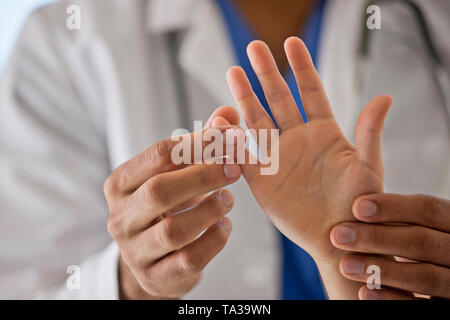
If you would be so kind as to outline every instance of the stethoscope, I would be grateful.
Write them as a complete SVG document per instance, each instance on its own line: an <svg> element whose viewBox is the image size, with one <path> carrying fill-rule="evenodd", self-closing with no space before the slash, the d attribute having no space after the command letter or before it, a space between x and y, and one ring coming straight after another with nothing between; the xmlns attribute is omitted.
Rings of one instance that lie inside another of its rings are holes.
<svg viewBox="0 0 450 320"><path fill-rule="evenodd" d="M414 15L420 29L421 37L423 40L427 51L433 65L433 72L444 100L444 106L447 117L447 123L450 133L450 83L449 76L433 42L426 19L420 7L414 2L410 0L373 0L368 2L366 7L373 4L398 2L406 5ZM372 32L366 27L366 13L365 11L362 23L362 32L359 50L359 55L363 64L369 55L370 40Z"/></svg>

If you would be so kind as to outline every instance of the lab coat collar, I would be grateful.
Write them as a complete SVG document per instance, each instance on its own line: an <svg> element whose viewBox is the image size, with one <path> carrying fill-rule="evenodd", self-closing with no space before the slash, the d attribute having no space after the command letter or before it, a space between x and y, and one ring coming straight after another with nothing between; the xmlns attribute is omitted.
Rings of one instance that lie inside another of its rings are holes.
<svg viewBox="0 0 450 320"><path fill-rule="evenodd" d="M192 16L195 5L198 0L148 0L146 16L146 26L148 31L152 33L162 33L182 29L188 26Z"/></svg>
<svg viewBox="0 0 450 320"><path fill-rule="evenodd" d="M147 13L147 27L149 33L161 33L180 30L186 31L178 56L178 62L181 68L215 98L217 104L234 104L225 81L225 75L229 67L236 63L232 44L227 33L226 26L223 22L219 9L213 0L148 0ZM360 21L364 3L345 0L334 0L327 3L322 31L319 58L319 71L333 107L336 118L348 137L352 136L354 124L354 115L359 113L357 106L357 93L355 89L355 74L356 48L361 30Z"/></svg>
<svg viewBox="0 0 450 320"><path fill-rule="evenodd" d="M178 61L181 68L210 93L219 105L232 104L233 100L227 86L225 78L226 72L236 62L232 50L232 45L229 38L219 10L213 0L150 0L147 7L147 28L150 33L162 33L172 31L182 30L186 31L178 56Z"/></svg>

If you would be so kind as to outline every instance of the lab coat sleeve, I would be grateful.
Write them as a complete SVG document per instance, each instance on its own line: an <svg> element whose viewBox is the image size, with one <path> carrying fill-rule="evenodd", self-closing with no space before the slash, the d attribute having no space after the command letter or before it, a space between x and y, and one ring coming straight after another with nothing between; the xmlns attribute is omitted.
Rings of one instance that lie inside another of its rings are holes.
<svg viewBox="0 0 450 320"><path fill-rule="evenodd" d="M68 276L65 283L55 287L43 289L38 288L32 296L27 298L40 299L55 299L73 300L77 299L90 300L118 300L118 278L117 271L119 252L118 248L115 242L111 242L105 249L98 253L91 256L79 265L79 275L79 285ZM70 274L75 276L75 273Z"/></svg>
<svg viewBox="0 0 450 320"><path fill-rule="evenodd" d="M103 181L110 172L102 112L101 83L95 79L95 64L90 59L88 48L83 43L83 31L71 33L65 26L66 13L63 5L52 5L33 12L27 20L0 81L0 243L0 298L89 299L118 299L117 273L119 250L106 231L106 223L108 212L103 193ZM67 286L69 275L66 269L72 265L79 266L81 279L79 288Z"/></svg>

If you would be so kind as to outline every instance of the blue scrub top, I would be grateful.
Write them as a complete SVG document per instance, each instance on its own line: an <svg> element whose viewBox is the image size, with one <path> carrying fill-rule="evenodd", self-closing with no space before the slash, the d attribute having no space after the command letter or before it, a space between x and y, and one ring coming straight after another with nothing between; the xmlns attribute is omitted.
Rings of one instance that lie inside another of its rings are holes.
<svg viewBox="0 0 450 320"><path fill-rule="evenodd" d="M280 234L280 241L282 252L282 256L281 295L283 299L314 299L321 300L326 299L319 273L315 264L310 255L297 246L284 236ZM261 86L246 54L246 48L249 42L257 39L256 35L239 10L233 0L217 0L218 7L219 6L228 29L229 35L234 48L236 58L239 64L245 71L254 91L265 109L274 120ZM322 18L326 0L317 0L305 24L301 36L309 50L313 61L316 65ZM283 75L292 93L302 117L307 122L306 114L305 114L293 72L290 69Z"/></svg>

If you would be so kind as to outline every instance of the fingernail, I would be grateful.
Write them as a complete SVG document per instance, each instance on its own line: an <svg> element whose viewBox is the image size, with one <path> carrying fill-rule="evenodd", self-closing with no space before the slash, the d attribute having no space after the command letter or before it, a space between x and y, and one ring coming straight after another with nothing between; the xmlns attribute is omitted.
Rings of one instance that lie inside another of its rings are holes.
<svg viewBox="0 0 450 320"><path fill-rule="evenodd" d="M361 217L365 217L367 218L372 216L376 214L377 210L377 205L375 202L367 200L361 200L358 207L358 212Z"/></svg>
<svg viewBox="0 0 450 320"><path fill-rule="evenodd" d="M232 226L231 220L227 219L220 219L218 223L225 231L229 232L231 230Z"/></svg>
<svg viewBox="0 0 450 320"><path fill-rule="evenodd" d="M354 242L356 238L356 234L354 230L351 228L347 226L341 226L343 225L335 227L334 237L337 242L343 244L348 244Z"/></svg>
<svg viewBox="0 0 450 320"><path fill-rule="evenodd" d="M224 172L225 176L229 178L229 179L233 179L239 176L240 176L241 172L240 166L237 164L224 164Z"/></svg>
<svg viewBox="0 0 450 320"><path fill-rule="evenodd" d="M364 294L363 296L363 300L378 300L380 299L380 295L375 291L372 289L366 289Z"/></svg>
<svg viewBox="0 0 450 320"><path fill-rule="evenodd" d="M226 208L229 208L233 206L233 198L230 192L225 191L221 191L220 196L221 199L223 203Z"/></svg>
<svg viewBox="0 0 450 320"><path fill-rule="evenodd" d="M211 125L213 127L218 127L222 125L222 119L218 117L217 117L213 119Z"/></svg>
<svg viewBox="0 0 450 320"><path fill-rule="evenodd" d="M353 258L346 258L343 265L344 269L344 271L349 274L360 274L362 273L364 268L364 264L361 260Z"/></svg>

